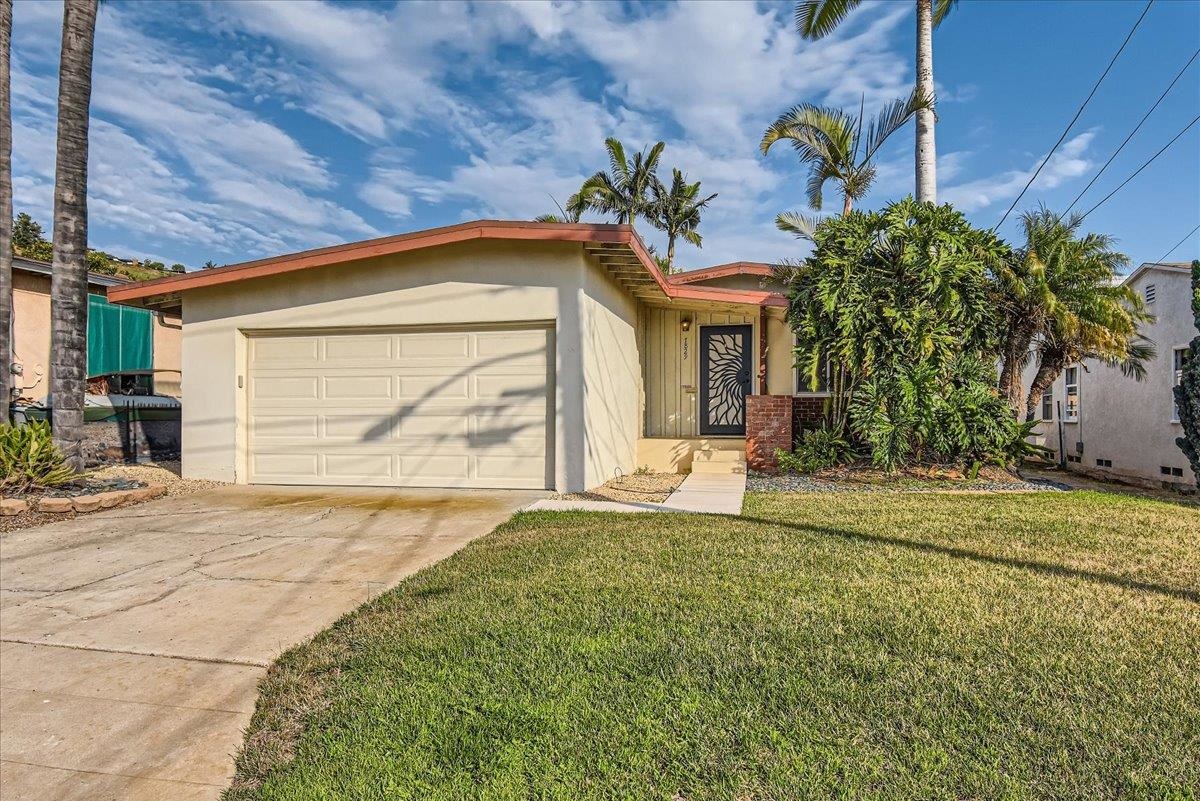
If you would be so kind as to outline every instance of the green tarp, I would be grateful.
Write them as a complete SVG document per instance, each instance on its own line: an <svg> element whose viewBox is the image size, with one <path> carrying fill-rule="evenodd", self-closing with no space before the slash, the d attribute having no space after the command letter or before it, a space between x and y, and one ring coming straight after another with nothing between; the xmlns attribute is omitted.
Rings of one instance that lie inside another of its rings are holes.
<svg viewBox="0 0 1200 801"><path fill-rule="evenodd" d="M89 377L134 370L151 370L153 365L152 313L146 310L111 304L102 296L90 294L88 308L87 343L87 373Z"/></svg>

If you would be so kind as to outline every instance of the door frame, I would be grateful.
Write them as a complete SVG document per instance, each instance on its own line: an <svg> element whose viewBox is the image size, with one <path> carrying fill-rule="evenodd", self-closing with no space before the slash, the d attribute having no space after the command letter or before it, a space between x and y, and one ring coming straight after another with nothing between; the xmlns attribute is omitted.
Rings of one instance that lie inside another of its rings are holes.
<svg viewBox="0 0 1200 801"><path fill-rule="evenodd" d="M699 325L697 369L699 388L699 407L697 411L697 431L702 436L745 436L746 428L746 398L753 393L754 355L754 326L752 323ZM712 425L708 423L707 409L709 400L709 385L707 373L708 359L707 341L709 336L721 333L739 333L743 335L744 346L742 356L746 379L742 382L745 388L743 395L742 422L740 425Z"/></svg>

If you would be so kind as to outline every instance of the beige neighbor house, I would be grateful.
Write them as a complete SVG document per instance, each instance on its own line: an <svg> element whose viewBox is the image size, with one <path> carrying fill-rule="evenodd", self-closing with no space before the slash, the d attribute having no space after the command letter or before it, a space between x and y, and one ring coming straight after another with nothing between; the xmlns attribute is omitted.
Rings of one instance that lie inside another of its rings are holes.
<svg viewBox="0 0 1200 801"><path fill-rule="evenodd" d="M1155 322L1142 327L1143 335L1154 344L1158 356L1148 364L1145 380L1137 381L1093 359L1069 366L1043 399L1040 410L1039 442L1055 451L1056 460L1064 450L1068 469L1145 484L1195 488L1196 482L1186 458L1174 442L1181 434L1172 388L1178 384L1189 341L1196 335L1191 308L1190 266L1183 264L1145 264L1135 270L1122 281L1145 299L1147 309L1157 317ZM1027 386L1037 365L1028 365L1024 376Z"/></svg>
<svg viewBox="0 0 1200 801"><path fill-rule="evenodd" d="M104 297L107 289L129 283L124 279L92 272L88 276L89 310L88 377L97 378L117 372L141 371L148 389L163 395L179 397L181 383L180 364L181 322L177 317L111 306ZM27 402L42 403L48 394L50 354L51 306L51 264L18 256L13 259L13 382L18 398Z"/></svg>
<svg viewBox="0 0 1200 801"><path fill-rule="evenodd" d="M183 452L184 475L247 483L284 484L585 489L640 468L689 471L695 456L705 463L748 452L752 466L771 467L775 448L790 446L794 416L814 400L796 397L785 297L762 283L771 270L765 265L738 264L665 277L630 226L478 221L110 288L109 301L183 316Z"/></svg>

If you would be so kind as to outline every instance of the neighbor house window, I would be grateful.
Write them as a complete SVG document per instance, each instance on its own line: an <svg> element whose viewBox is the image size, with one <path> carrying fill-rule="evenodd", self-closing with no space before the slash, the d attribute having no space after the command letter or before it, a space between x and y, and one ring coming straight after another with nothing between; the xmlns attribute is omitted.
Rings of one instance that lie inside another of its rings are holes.
<svg viewBox="0 0 1200 801"><path fill-rule="evenodd" d="M1042 421L1052 421L1054 418L1054 403L1053 392L1051 388L1047 388L1042 397L1041 410L1041 417Z"/></svg>
<svg viewBox="0 0 1200 801"><path fill-rule="evenodd" d="M1064 421L1073 422L1078 421L1079 411L1079 386L1078 382L1079 372L1079 367L1068 367L1065 371L1065 400Z"/></svg>
<svg viewBox="0 0 1200 801"><path fill-rule="evenodd" d="M811 386L810 374L796 370L796 394L825 394L829 392L830 376L830 367L827 359L822 358L819 366L818 381L815 389Z"/></svg>
<svg viewBox="0 0 1200 801"><path fill-rule="evenodd" d="M1172 422L1179 422L1179 405L1174 399L1174 387L1178 386L1182 383L1183 369L1188 359L1189 353L1189 349L1185 347L1174 348L1173 355L1173 372L1172 385L1173 411Z"/></svg>

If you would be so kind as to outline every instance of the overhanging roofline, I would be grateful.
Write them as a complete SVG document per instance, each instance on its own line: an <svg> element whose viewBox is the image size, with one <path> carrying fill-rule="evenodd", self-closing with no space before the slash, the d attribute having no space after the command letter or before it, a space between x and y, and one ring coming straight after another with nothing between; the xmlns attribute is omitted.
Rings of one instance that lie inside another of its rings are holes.
<svg viewBox="0 0 1200 801"><path fill-rule="evenodd" d="M110 288L108 294L109 301L147 307L162 307L179 305L179 293L254 278L263 277L479 239L575 242L629 249L650 280L641 282L645 292L656 292L668 299L676 297L755 305L778 305L771 298L787 303L782 297L766 292L681 286L673 284L665 278L632 227L627 225L480 220L466 223L294 253Z"/></svg>
<svg viewBox="0 0 1200 801"><path fill-rule="evenodd" d="M704 281L734 275L744 274L765 277L771 276L774 271L773 266L767 263L739 261L684 272L671 274L667 279L671 282L677 284L686 284Z"/></svg>

